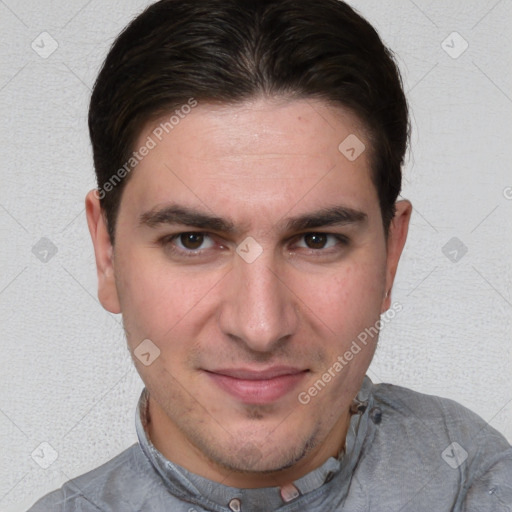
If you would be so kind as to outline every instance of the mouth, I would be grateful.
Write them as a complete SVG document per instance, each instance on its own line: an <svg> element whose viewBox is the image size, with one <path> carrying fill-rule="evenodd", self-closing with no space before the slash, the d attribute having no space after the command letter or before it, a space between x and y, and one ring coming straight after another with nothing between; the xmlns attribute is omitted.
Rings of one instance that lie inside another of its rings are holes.
<svg viewBox="0 0 512 512"><path fill-rule="evenodd" d="M302 369L291 367L276 366L260 371L242 368L210 370L205 370L206 374L213 382L216 386L237 400L247 404L269 404L277 401L293 391L305 377L309 370Z"/></svg>

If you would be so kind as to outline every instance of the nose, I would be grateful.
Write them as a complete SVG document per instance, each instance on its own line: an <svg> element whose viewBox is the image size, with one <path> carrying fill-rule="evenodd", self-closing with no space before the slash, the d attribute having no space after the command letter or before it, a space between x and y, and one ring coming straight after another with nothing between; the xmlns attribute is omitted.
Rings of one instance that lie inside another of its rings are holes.
<svg viewBox="0 0 512 512"><path fill-rule="evenodd" d="M263 253L256 261L248 263L238 256L233 269L227 276L223 284L223 299L218 319L220 328L223 333L243 344L252 351L264 353L274 351L291 337L297 329L298 320L295 296L286 282L285 276L272 262L270 257L265 257Z"/></svg>

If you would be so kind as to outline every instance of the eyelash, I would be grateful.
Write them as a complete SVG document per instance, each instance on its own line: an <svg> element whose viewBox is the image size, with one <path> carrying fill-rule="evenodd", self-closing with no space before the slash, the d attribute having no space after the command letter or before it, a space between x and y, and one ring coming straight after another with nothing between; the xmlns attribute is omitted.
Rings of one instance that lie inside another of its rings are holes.
<svg viewBox="0 0 512 512"><path fill-rule="evenodd" d="M204 232L189 231L191 232L184 232L178 233L174 235L164 237L157 242L161 245L167 250L173 254L177 254L181 256L188 257L195 257L200 256L210 249L184 250L176 247L173 243L176 239L178 239L183 235L191 234L207 236L211 238L211 234Z"/></svg>
<svg viewBox="0 0 512 512"><path fill-rule="evenodd" d="M189 231L187 232L182 232L169 236L162 237L157 243L173 254L186 257L198 257L204 254L209 249L184 250L176 247L173 242L178 239L183 235L192 234L213 238L210 233L204 232ZM342 247L346 247L350 245L350 239L343 235L334 233L316 232L313 231L304 233L293 238L300 240L308 235L322 235L334 238ZM325 249L300 248L308 251L309 255L319 256L327 254L337 247L336 246Z"/></svg>

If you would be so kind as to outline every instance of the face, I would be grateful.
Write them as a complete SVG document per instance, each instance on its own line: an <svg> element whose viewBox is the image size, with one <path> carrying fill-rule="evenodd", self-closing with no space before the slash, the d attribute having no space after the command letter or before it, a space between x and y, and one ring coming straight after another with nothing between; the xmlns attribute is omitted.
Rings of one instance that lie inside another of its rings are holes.
<svg viewBox="0 0 512 512"><path fill-rule="evenodd" d="M259 99L236 106L199 104L168 133L156 130L160 122L145 126L135 146L139 148L151 137L156 144L135 168L126 185L119 208L114 249L110 245L97 199L90 193L87 199L87 213L97 259L100 299L107 310L122 313L130 351L134 353L144 339L145 364L134 355L133 360L150 394L150 430L153 443L170 459L196 473L231 485L254 487L302 476L342 449L349 416L349 406L358 391L375 350L376 337L340 367L334 364L347 352L360 333L377 322L381 313L389 307L389 292L407 230L410 204L400 202L386 242L376 189L371 180L369 143L355 116L316 100ZM356 159L348 159L337 147L350 135L355 135L368 148Z"/></svg>

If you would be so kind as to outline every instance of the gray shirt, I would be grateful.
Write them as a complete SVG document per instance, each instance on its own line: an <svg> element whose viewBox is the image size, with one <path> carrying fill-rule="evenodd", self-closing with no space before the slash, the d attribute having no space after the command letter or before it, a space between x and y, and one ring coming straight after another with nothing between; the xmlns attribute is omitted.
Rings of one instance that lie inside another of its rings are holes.
<svg viewBox="0 0 512 512"><path fill-rule="evenodd" d="M150 442L146 430L147 392L143 390L136 414L138 442L105 464L66 483L61 489L49 494L37 502L28 512L206 512L266 512L278 510L282 512L302 511L321 512L341 511L350 512L512 512L512 447L503 436L474 413L454 401L418 393L405 388L388 384L374 385L367 375L354 403L344 451L337 458L331 457L320 467L284 488L240 489L226 486L198 476L167 460Z"/></svg>

